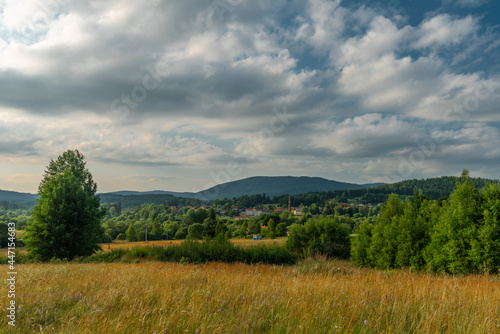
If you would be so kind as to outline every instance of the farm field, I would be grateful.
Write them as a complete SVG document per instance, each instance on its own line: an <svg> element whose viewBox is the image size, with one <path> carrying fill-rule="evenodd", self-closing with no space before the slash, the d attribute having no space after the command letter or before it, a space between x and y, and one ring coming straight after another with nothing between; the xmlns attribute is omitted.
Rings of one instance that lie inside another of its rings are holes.
<svg viewBox="0 0 500 334"><path fill-rule="evenodd" d="M319 258L305 260L293 266L277 266L211 263L200 265L152 262L133 264L116 263L106 264L42 264L17 266L16 297L18 308L16 329L10 331L6 317L0 317L1 333L233 333L500 333L500 278L496 276L445 276L411 272L407 270L383 271L356 268L346 261L329 261ZM0 266L2 281L6 278L7 266ZM7 298L0 298L0 307L5 310L7 306Z"/></svg>

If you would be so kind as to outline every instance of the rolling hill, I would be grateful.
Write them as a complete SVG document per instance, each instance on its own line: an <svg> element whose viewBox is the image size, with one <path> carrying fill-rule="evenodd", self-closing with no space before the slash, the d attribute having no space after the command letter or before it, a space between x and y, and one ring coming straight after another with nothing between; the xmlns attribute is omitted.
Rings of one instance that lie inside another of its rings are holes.
<svg viewBox="0 0 500 334"><path fill-rule="evenodd" d="M415 190L419 190L431 199L437 199L441 197L447 197L455 188L456 177L446 176L436 178L407 180L391 184L357 184L340 182L317 177L266 177L260 176L224 183L197 193L181 192L174 192L159 190L142 192L132 191L121 191L106 193L100 193L101 203L114 203L121 202L123 207L132 207L147 203L154 203L161 204L167 201L182 201L193 198L205 201L228 198L229 199L260 194L264 194L271 198L276 197L278 202L285 201L284 196L291 195L296 197L295 201L306 204L314 202L322 202L327 198L341 197L344 193L347 198L359 197L362 201L375 203L384 201L391 192L404 196L412 196ZM21 203L25 206L32 206L36 204L37 194L21 193L17 192L0 190L0 202L9 203ZM479 190L489 183L499 181L477 178L470 178Z"/></svg>
<svg viewBox="0 0 500 334"><path fill-rule="evenodd" d="M0 201L13 202L19 202L34 201L38 198L38 194L22 193L11 191L0 190Z"/></svg>
<svg viewBox="0 0 500 334"><path fill-rule="evenodd" d="M134 191L119 191L107 193L98 193L101 199L101 203L110 203L121 202L125 206L134 206L146 203L163 203L167 200L171 200L177 198L193 198L212 201L218 199L238 197L246 195L265 194L270 197L285 195L292 195L304 193L338 190L361 189L374 187L381 184L357 184L334 181L318 177L293 177L289 176L279 177L273 177L257 176L221 184L197 193L181 192L175 192L159 190L142 192ZM10 192L11 191L0 191L0 201L14 202L19 201L35 201L38 195L34 194Z"/></svg>
<svg viewBox="0 0 500 334"><path fill-rule="evenodd" d="M326 179L318 177L293 177L289 176L279 177L268 177L260 176L258 177L253 177L221 184L197 193L194 197L204 200L213 200L218 199L240 197L246 195L265 194L270 197L285 195L292 195L304 193L338 190L360 189L371 188L382 184L361 184L345 183Z"/></svg>

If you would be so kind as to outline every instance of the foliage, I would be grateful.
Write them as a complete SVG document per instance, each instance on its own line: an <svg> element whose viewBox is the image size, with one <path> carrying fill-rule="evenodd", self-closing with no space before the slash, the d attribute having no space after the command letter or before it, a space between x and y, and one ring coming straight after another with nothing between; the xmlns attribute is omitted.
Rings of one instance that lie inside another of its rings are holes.
<svg viewBox="0 0 500 334"><path fill-rule="evenodd" d="M470 179L468 172L464 171L461 178L457 182L457 187L455 191L450 197L449 202L444 205L444 214L436 225L427 253L427 261L432 271L444 271L452 273L468 273L474 271L489 271L498 272L498 262L500 239L498 219L498 198L500 198L500 186L492 185L486 189L481 196Z"/></svg>
<svg viewBox="0 0 500 334"><path fill-rule="evenodd" d="M381 214L372 225L364 223L357 227L354 233L351 254L353 263L381 268L395 268L410 267L418 269L425 268L435 272L445 272L455 274L465 274L475 272L485 272L498 273L500 268L500 185L491 183L479 193L467 170L463 171L461 178L456 180L456 188L447 200L431 202L417 191L411 200L407 199L403 204L394 193L383 206Z"/></svg>
<svg viewBox="0 0 500 334"><path fill-rule="evenodd" d="M115 240L126 240L126 234L121 233L119 234L118 234Z"/></svg>
<svg viewBox="0 0 500 334"><path fill-rule="evenodd" d="M98 244L102 236L101 220L105 213L100 208L99 198L96 194L97 186L85 165L84 156L77 151L67 150L55 161L51 160L39 186L39 196L38 204L33 211L33 222L28 225L27 234L23 237L27 248L33 256L41 260L48 260L52 258L71 259L77 256L88 256L100 249Z"/></svg>
<svg viewBox="0 0 500 334"><path fill-rule="evenodd" d="M195 223L188 227L188 233L187 238L189 239L198 240L202 239L204 230L205 229L204 225L197 223Z"/></svg>
<svg viewBox="0 0 500 334"><path fill-rule="evenodd" d="M134 227L134 225L130 225L126 232L126 240L130 242L133 242L138 240L137 235L137 233Z"/></svg>
<svg viewBox="0 0 500 334"><path fill-rule="evenodd" d="M304 226L295 224L290 227L290 233L286 242L286 247L290 250L304 254L322 254L331 257L344 258L348 258L350 253L350 228L344 224L341 224L338 219L324 218L320 220L310 219Z"/></svg>

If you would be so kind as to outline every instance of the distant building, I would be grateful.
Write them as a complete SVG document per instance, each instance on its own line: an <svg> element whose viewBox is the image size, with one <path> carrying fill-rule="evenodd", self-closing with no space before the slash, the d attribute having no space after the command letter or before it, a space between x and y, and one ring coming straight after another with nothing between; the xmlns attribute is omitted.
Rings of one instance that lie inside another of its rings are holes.
<svg viewBox="0 0 500 334"><path fill-rule="evenodd" d="M258 216L263 213L262 209L258 209L252 208L254 209L246 209L245 212L246 216L250 217L253 216L253 217Z"/></svg>

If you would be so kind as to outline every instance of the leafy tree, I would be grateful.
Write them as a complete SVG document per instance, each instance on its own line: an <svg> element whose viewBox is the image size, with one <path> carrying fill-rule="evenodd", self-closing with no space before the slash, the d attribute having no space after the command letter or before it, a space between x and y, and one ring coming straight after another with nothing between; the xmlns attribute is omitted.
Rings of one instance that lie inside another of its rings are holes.
<svg viewBox="0 0 500 334"><path fill-rule="evenodd" d="M216 229L217 225L217 221L214 209L210 208L208 215L208 216L203 222L205 230L205 233L207 236L212 238L216 236L217 232Z"/></svg>
<svg viewBox="0 0 500 334"><path fill-rule="evenodd" d="M243 238L248 234L248 222L245 220L242 224L239 231L240 237Z"/></svg>
<svg viewBox="0 0 500 334"><path fill-rule="evenodd" d="M391 194L388 200L383 205L381 214L376 221L373 228L370 248L367 251L367 257L371 265L381 268L394 267L397 250L397 240L399 233L399 229L398 222L403 213L403 205L396 194Z"/></svg>
<svg viewBox="0 0 500 334"><path fill-rule="evenodd" d="M167 221L164 225L165 236L167 240L172 239L175 237L176 233L179 229L180 228L178 223L171 221Z"/></svg>
<svg viewBox="0 0 500 334"><path fill-rule="evenodd" d="M176 240L181 240L186 238L188 232L187 229L188 228L182 227L175 233L175 236L174 236Z"/></svg>
<svg viewBox="0 0 500 334"><path fill-rule="evenodd" d="M117 235L116 240L126 240L126 234L122 233L121 233Z"/></svg>
<svg viewBox="0 0 500 334"><path fill-rule="evenodd" d="M226 234L229 230L226 225L223 221L219 221L217 224L216 229L216 236L219 235L226 235Z"/></svg>
<svg viewBox="0 0 500 334"><path fill-rule="evenodd" d="M88 256L101 249L98 244L102 237L103 233L101 221L106 212L100 209L100 203L99 198L96 194L97 186L87 168L82 154L76 150L68 150L58 157L57 161L51 160L37 190L40 196L37 206L33 209L33 221L27 226L27 234L23 239L26 243L27 250L31 252L34 258L45 261L54 258L61 258L72 259L77 256Z"/></svg>
<svg viewBox="0 0 500 334"><path fill-rule="evenodd" d="M278 223L280 224L276 225L276 236L285 236L287 231L287 228L285 223Z"/></svg>
<svg viewBox="0 0 500 334"><path fill-rule="evenodd" d="M135 229L133 224L131 224L127 230L126 233L126 239L130 242L134 242L138 240L137 235L137 233Z"/></svg>
<svg viewBox="0 0 500 334"><path fill-rule="evenodd" d="M327 204L323 213L323 214L325 217L330 215L334 214L334 209L333 209L331 204Z"/></svg>
<svg viewBox="0 0 500 334"><path fill-rule="evenodd" d="M304 225L296 224L292 224L290 227L290 232L287 238L286 242L286 246L289 250L294 251L304 252L307 248L309 240L309 236L306 234L306 230Z"/></svg>
<svg viewBox="0 0 500 334"><path fill-rule="evenodd" d="M163 235L163 229L160 223L159 222L158 218L156 218L153 220L151 232L150 234L152 238L152 240L161 240L161 239Z"/></svg>
<svg viewBox="0 0 500 334"><path fill-rule="evenodd" d="M112 217L116 217L118 214L116 209L113 205L109 210L109 215Z"/></svg>
<svg viewBox="0 0 500 334"><path fill-rule="evenodd" d="M451 194L449 202L444 204L444 213L436 226L426 253L428 262L431 269L435 271L444 271L452 273L466 273L470 271L473 266L474 259L470 255L477 236L478 223L480 219L480 198L475 186L471 181L467 170L464 170L460 179L457 179L456 190Z"/></svg>
<svg viewBox="0 0 500 334"><path fill-rule="evenodd" d="M365 221L357 227L354 231L354 236L352 241L351 250L351 261L358 265L368 265L369 261L367 255L368 249L370 248L371 242L373 225L366 221Z"/></svg>
<svg viewBox="0 0 500 334"><path fill-rule="evenodd" d="M477 234L477 239L472 242L470 254L474 269L481 272L500 273L500 187L497 183L486 187L482 194L482 219L479 223Z"/></svg>
<svg viewBox="0 0 500 334"><path fill-rule="evenodd" d="M204 231L204 227L202 224L196 223L189 226L188 230L188 234L187 238L197 240L202 239Z"/></svg>
<svg viewBox="0 0 500 334"><path fill-rule="evenodd" d="M314 203L310 206L309 211L312 215L318 215L320 212L320 210L317 204L315 203Z"/></svg>
<svg viewBox="0 0 500 334"><path fill-rule="evenodd" d="M276 237L276 225L273 219L271 218L268 222L267 236L272 239L275 239Z"/></svg>
<svg viewBox="0 0 500 334"><path fill-rule="evenodd" d="M350 253L350 229L347 225L339 223L339 221L331 218L324 218L320 220L311 219L304 225L293 224L289 235L286 242L286 246L288 249L307 254L323 254L327 256L343 258L348 258Z"/></svg>
<svg viewBox="0 0 500 334"><path fill-rule="evenodd" d="M191 209L189 209L186 214L182 222L188 226L197 222L197 216L195 210Z"/></svg>

